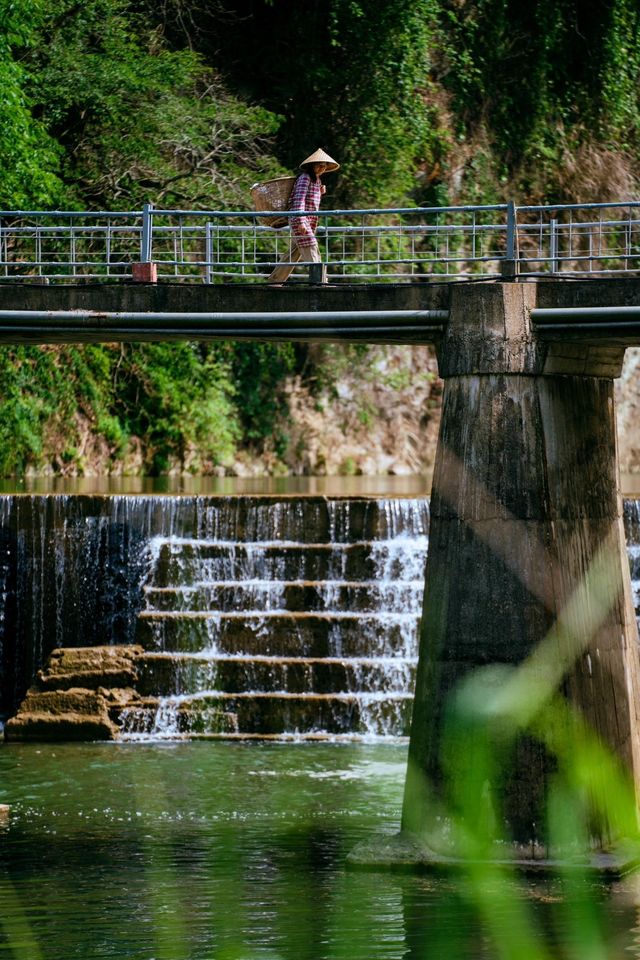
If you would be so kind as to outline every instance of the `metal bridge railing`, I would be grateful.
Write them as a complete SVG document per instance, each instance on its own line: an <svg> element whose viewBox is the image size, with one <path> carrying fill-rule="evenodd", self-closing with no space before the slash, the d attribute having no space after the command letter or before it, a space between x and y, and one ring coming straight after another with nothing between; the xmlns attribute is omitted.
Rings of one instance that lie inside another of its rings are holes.
<svg viewBox="0 0 640 960"><path fill-rule="evenodd" d="M555 207L525 206L518 208L519 271L526 275L541 273L562 274L588 274L606 275L640 270L640 201L581 205L574 204Z"/></svg>
<svg viewBox="0 0 640 960"><path fill-rule="evenodd" d="M318 243L331 282L437 280L523 275L602 275L640 270L640 200L620 203L517 207L514 203L476 206L319 211ZM159 279L210 283L264 281L276 263L289 254L290 228L277 230L265 225L269 212L164 210L147 205L140 211L0 211L0 281L39 279L50 282L130 279L135 263L153 263ZM291 219L297 212L277 213Z"/></svg>

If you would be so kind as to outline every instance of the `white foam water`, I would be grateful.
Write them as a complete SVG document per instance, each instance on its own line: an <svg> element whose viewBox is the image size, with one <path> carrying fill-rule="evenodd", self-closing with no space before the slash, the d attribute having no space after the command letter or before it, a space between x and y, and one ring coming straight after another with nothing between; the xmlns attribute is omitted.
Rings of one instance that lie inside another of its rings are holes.
<svg viewBox="0 0 640 960"><path fill-rule="evenodd" d="M425 500L326 501L309 516L304 501L258 505L239 523L237 515L226 525L213 509L200 516L196 537L185 533L154 536L141 620L147 623L147 646L158 657L172 657L174 690L162 692L154 719L128 717L123 721L129 735L165 739L180 735L190 726L187 714L212 697L211 682L216 682L215 692L237 712L238 732L294 736L359 736L367 739L406 736L413 688L427 547L428 506ZM272 728L255 716L257 702L265 714L272 709L285 717ZM232 539L241 527L246 539ZM193 726L202 729L202 714Z"/></svg>

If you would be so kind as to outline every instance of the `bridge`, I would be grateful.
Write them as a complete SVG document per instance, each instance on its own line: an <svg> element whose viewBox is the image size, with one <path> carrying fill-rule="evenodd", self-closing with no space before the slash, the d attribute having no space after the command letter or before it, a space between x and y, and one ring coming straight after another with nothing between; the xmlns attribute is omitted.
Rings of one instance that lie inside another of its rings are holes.
<svg viewBox="0 0 640 960"><path fill-rule="evenodd" d="M2 213L0 223L0 343L38 343L190 339L320 340L434 344L445 389L431 500L430 542L403 825L413 835L431 834L436 802L450 787L440 751L446 701L451 691L479 667L520 665L541 707L559 687L629 770L640 794L640 684L637 631L623 534L617 458L613 386L628 346L640 344L640 278L634 275L640 255L640 203L623 203L549 208L502 206L429 210L323 212L320 237L328 275L274 289L260 284L286 240L248 212L200 213L146 209L137 213ZM544 860L544 802L555 764L545 743L524 733L517 741L517 763L500 786L503 810L516 842L526 846L530 860ZM479 817L485 784L476 783Z"/></svg>

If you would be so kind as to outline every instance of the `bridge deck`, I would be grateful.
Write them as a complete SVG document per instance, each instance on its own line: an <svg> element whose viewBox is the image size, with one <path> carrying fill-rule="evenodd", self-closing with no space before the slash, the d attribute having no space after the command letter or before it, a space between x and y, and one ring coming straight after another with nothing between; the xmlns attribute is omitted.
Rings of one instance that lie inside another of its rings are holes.
<svg viewBox="0 0 640 960"><path fill-rule="evenodd" d="M389 343L438 343L445 325L453 290L501 282L484 280L452 283L344 284L314 286L301 282L278 288L250 284L191 285L177 283L135 284L130 282L47 285L25 282L0 286L0 343L46 343L198 339L284 340ZM640 345L640 310L622 315L616 310L640 306L640 278L627 276L608 279L562 280L537 280L537 306L532 315L539 339L561 341L581 340L623 346ZM543 312L550 309L561 312L551 317ZM604 313L592 314L594 308L604 309Z"/></svg>
<svg viewBox="0 0 640 960"><path fill-rule="evenodd" d="M359 341L383 343L423 343L437 340L447 316L449 297L447 284L325 285L292 284L281 288L251 285L131 284L40 285L24 283L0 287L0 342L91 342L126 340L218 339ZM10 311L24 311L23 316L6 315ZM61 316L58 311L73 312Z"/></svg>

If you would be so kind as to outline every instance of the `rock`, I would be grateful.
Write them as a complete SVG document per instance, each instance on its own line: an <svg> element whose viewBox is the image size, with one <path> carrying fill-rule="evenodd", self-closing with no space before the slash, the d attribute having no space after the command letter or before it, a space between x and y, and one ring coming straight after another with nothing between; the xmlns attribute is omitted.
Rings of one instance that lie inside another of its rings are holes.
<svg viewBox="0 0 640 960"><path fill-rule="evenodd" d="M118 739L118 728L109 718L74 713L53 715L21 712L6 725L5 736L8 741L53 741L57 742L72 741L105 741Z"/></svg>
<svg viewBox="0 0 640 960"><path fill-rule="evenodd" d="M144 652L141 646L113 646L62 648L53 651L44 670L38 674L38 686L44 690L51 689L62 690L78 687L86 689L96 689L100 687L131 687L138 678L137 660Z"/></svg>
<svg viewBox="0 0 640 960"><path fill-rule="evenodd" d="M38 674L37 683L28 692L16 716L5 724L5 739L13 741L89 741L118 739L120 732L117 720L124 709L136 709L142 701L134 686L138 679L138 660L144 654L143 647L132 645L57 649L53 651L44 670Z"/></svg>
<svg viewBox="0 0 640 960"><path fill-rule="evenodd" d="M121 716L126 711L134 711L139 709L145 702L138 691L130 687L128 688L119 688L111 689L99 688L99 692L104 698L110 719L115 723L120 733L121 730Z"/></svg>
<svg viewBox="0 0 640 960"><path fill-rule="evenodd" d="M283 459L287 469L294 474L345 475L428 474L433 466L438 428L442 385L438 379L435 352L431 346L369 346L366 360L359 361L355 353L345 353L347 360L334 381L319 392L306 384L300 376L292 376L287 382L286 390L289 412L287 424L288 447ZM318 358L326 348L318 346L310 348Z"/></svg>
<svg viewBox="0 0 640 960"><path fill-rule="evenodd" d="M118 737L118 726L110 719L105 698L95 691L78 688L64 691L41 691L31 687L17 714L5 724L5 738L10 741L41 740L112 740Z"/></svg>
<svg viewBox="0 0 640 960"><path fill-rule="evenodd" d="M104 698L108 705L109 709L117 707L121 708L141 702L141 697L138 691L132 688L113 688L111 689L100 687L97 692Z"/></svg>
<svg viewBox="0 0 640 960"><path fill-rule="evenodd" d="M380 836L371 838L361 842L348 854L346 860L347 866L353 869L365 870L416 871L429 866L434 867L445 860L413 836L403 833L399 833L389 836Z"/></svg>
<svg viewBox="0 0 640 960"><path fill-rule="evenodd" d="M104 704L104 697L95 691L79 688L67 690L40 691L33 686L28 692L26 697L21 706L20 712L43 713L54 715L60 715L74 713L81 715L90 715L97 714ZM7 722L7 727L12 721Z"/></svg>

